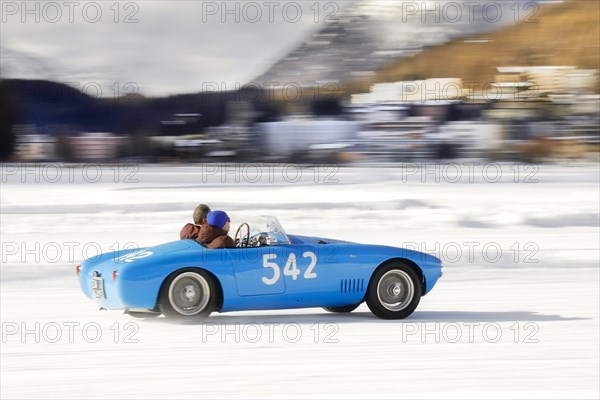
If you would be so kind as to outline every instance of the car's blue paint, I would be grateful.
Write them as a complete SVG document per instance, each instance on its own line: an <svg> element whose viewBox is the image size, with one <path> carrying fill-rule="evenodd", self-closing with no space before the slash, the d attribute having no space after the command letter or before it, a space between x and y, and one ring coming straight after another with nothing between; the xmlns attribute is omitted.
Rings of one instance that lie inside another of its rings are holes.
<svg viewBox="0 0 600 400"><path fill-rule="evenodd" d="M441 263L439 259L430 255L412 250L387 246L369 245L312 237L289 235L290 243L255 248L207 249L192 240L182 240L142 249L105 253L82 262L79 280L83 292L102 307L109 309L152 309L156 308L161 286L169 275L181 269L191 267L206 270L214 276L222 291L222 303L219 310L224 311L316 307L333 307L359 303L364 299L370 279L377 267L390 260L404 260L413 265L423 278L423 294L429 293L441 275ZM95 298L92 288L92 278L95 271L103 279L105 298ZM272 285L265 284L263 279L273 278L274 269L262 267L266 257L267 261L278 263L281 277ZM290 275L284 274L285 266L290 257L294 258L299 272L295 279ZM314 279L305 277L312 259L309 253L314 253L317 261L312 272L317 275ZM117 280L113 280L113 270L118 272Z"/></svg>

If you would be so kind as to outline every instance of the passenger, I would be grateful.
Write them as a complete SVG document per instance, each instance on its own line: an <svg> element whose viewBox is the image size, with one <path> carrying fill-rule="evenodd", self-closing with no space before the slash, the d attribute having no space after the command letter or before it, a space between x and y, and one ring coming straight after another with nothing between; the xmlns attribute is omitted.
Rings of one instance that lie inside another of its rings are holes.
<svg viewBox="0 0 600 400"><path fill-rule="evenodd" d="M193 213L193 218L194 224L189 223L185 225L182 229L180 233L180 239L192 239L197 240L198 235L202 226L207 224L207 216L210 211L210 207L204 204L199 204L195 209Z"/></svg>
<svg viewBox="0 0 600 400"><path fill-rule="evenodd" d="M212 249L225 248L235 248L235 243L233 239L227 235L230 229L230 219L224 211L212 211L208 213L207 220L207 224L203 225L196 240L201 243Z"/></svg>

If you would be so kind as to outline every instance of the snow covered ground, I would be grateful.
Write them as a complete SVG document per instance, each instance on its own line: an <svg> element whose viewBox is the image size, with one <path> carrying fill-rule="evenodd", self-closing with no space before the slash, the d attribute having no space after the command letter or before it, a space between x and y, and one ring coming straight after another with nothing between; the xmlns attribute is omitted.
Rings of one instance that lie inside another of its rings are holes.
<svg viewBox="0 0 600 400"><path fill-rule="evenodd" d="M595 165L527 166L508 165L407 165L350 168L277 166L99 166L2 165L1 204L1 398L97 398L115 396L126 398L246 398L599 398L599 272L600 252L599 167ZM288 232L416 248L444 259L444 276L411 317L400 322L375 319L365 305L349 315L332 315L320 309L213 314L204 324L178 325L162 319L137 320L114 311L101 311L79 291L73 268L84 257L133 245L146 246L174 240L199 201L230 212L233 227L257 214L275 214Z"/></svg>

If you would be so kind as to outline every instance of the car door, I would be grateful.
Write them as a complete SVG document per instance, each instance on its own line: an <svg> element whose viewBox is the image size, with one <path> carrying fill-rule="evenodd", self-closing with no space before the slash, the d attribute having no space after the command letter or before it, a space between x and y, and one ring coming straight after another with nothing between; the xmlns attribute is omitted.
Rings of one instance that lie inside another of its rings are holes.
<svg viewBox="0 0 600 400"><path fill-rule="evenodd" d="M227 249L231 259L234 271L238 294L241 296L250 296L276 294L282 294L286 292L286 283L284 271L288 259L295 257L295 251L297 246L290 244L277 245L249 248L241 248Z"/></svg>

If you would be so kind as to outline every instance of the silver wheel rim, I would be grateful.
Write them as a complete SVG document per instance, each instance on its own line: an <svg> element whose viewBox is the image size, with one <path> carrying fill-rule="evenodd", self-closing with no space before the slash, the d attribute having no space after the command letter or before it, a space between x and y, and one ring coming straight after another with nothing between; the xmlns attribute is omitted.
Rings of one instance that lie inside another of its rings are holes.
<svg viewBox="0 0 600 400"><path fill-rule="evenodd" d="M210 298L210 288L205 278L197 273L191 272L186 272L179 275L171 282L168 293L170 303L175 311L182 315L190 316L198 314L206 308Z"/></svg>
<svg viewBox="0 0 600 400"><path fill-rule="evenodd" d="M406 308L412 301L414 294L414 285L410 276L405 272L401 270L390 270L383 275L380 279L377 286L377 294L379 302L388 310L393 311L400 311Z"/></svg>

